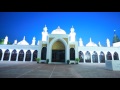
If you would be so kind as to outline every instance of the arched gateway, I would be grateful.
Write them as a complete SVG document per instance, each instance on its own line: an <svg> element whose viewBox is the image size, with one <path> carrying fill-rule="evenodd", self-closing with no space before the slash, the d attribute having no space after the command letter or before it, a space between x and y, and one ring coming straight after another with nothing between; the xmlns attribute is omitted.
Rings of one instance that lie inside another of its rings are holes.
<svg viewBox="0 0 120 90"><path fill-rule="evenodd" d="M62 38L54 38L50 43L49 49L50 53L51 53L49 59L50 57L50 62L66 62L67 56L66 58L67 54L67 42Z"/></svg>
<svg viewBox="0 0 120 90"><path fill-rule="evenodd" d="M64 44L60 41L59 40L55 42L52 46L52 62L65 62L65 48Z"/></svg>
<svg viewBox="0 0 120 90"><path fill-rule="evenodd" d="M52 31L52 33L48 35L48 39L45 44L45 41L43 45L42 43L42 46L47 46L47 59L49 59L49 63L56 62L60 62L67 63L67 60L70 60L70 48L75 48L75 52L76 51L77 44L74 40L70 41L71 38L70 37L73 37L73 33L71 33L71 36L68 34L66 34L66 32L58 26L58 28ZM74 53L76 53L75 59L76 57L77 59L78 54L77 56L77 52Z"/></svg>

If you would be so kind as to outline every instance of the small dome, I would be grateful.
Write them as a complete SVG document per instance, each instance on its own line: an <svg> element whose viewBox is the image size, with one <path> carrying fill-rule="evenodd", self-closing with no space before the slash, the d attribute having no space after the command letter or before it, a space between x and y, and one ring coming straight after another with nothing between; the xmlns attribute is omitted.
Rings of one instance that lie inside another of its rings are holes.
<svg viewBox="0 0 120 90"><path fill-rule="evenodd" d="M66 32L58 26L58 28L54 30L53 30L51 34L66 34Z"/></svg>
<svg viewBox="0 0 120 90"><path fill-rule="evenodd" d="M16 45L29 45L29 43L25 40L25 36L24 36L23 40L17 43L19 44Z"/></svg>
<svg viewBox="0 0 120 90"><path fill-rule="evenodd" d="M94 47L95 46L96 47L98 45L93 42L92 41L90 37L90 41L87 45L86 43L86 46L90 46Z"/></svg>

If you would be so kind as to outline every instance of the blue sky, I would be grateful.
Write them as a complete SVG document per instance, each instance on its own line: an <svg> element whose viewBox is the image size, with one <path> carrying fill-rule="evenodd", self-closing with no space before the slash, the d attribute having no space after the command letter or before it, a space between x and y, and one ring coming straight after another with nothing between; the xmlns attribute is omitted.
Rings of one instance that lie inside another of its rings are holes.
<svg viewBox="0 0 120 90"><path fill-rule="evenodd" d="M30 44L32 43L32 39L35 35L36 39L36 43L37 45L37 41L42 39L41 34L43 30L43 27L46 25L48 29L48 32L49 34L55 29L59 26L64 30L65 30L68 35L70 33L70 29L72 26L72 24L74 28L76 33L76 40L78 41L81 36L84 45L85 45L89 42L89 38L91 37L93 42L97 44L100 40L102 46L106 46L106 41L107 37L110 41L112 46L112 43L114 31L115 29L116 31L116 33L119 37L120 39L120 12L0 12L0 38L5 38L6 34L8 36L9 42L11 42L13 43L16 38L18 42L22 40L25 35L26 37L26 41Z"/></svg>

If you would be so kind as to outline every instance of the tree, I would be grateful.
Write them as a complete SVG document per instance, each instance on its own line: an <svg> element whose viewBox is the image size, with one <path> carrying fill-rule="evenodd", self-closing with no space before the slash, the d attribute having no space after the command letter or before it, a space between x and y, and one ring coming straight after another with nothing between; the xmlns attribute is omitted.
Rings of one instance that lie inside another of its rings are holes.
<svg viewBox="0 0 120 90"><path fill-rule="evenodd" d="M4 39L0 39L0 44L4 44Z"/></svg>
<svg viewBox="0 0 120 90"><path fill-rule="evenodd" d="M6 43L9 45L12 45L12 43L10 42Z"/></svg>
<svg viewBox="0 0 120 90"><path fill-rule="evenodd" d="M113 39L113 43L119 42L120 40L118 36L116 35L114 35Z"/></svg>
<svg viewBox="0 0 120 90"><path fill-rule="evenodd" d="M4 39L0 39L0 44L4 44ZM12 45L12 43L10 42L6 43L9 45Z"/></svg>

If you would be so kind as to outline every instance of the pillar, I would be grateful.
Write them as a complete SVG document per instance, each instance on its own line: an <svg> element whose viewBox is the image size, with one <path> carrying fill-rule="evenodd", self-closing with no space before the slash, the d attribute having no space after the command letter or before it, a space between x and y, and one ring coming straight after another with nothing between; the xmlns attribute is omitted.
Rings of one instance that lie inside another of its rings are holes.
<svg viewBox="0 0 120 90"><path fill-rule="evenodd" d="M10 50L9 60L8 61L12 60L11 59L12 51L14 50L10 49L9 52Z"/></svg>
<svg viewBox="0 0 120 90"><path fill-rule="evenodd" d="M84 61L82 62L86 63L85 60L85 52L87 51L83 51L84 57Z"/></svg>
<svg viewBox="0 0 120 90"><path fill-rule="evenodd" d="M34 50L31 50L31 61L30 62L34 61L33 60L33 54Z"/></svg>
<svg viewBox="0 0 120 90"><path fill-rule="evenodd" d="M21 50L17 49L16 52L17 50L17 54L16 61L18 61L19 51Z"/></svg>
<svg viewBox="0 0 120 90"><path fill-rule="evenodd" d="M92 56L93 52L91 51L89 51L91 56L91 63L93 63Z"/></svg>
<svg viewBox="0 0 120 90"><path fill-rule="evenodd" d="M24 57L23 62L25 62L26 54L27 50L24 50Z"/></svg>

